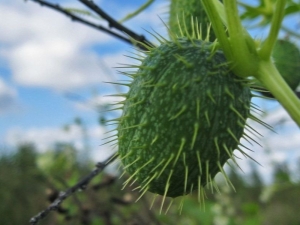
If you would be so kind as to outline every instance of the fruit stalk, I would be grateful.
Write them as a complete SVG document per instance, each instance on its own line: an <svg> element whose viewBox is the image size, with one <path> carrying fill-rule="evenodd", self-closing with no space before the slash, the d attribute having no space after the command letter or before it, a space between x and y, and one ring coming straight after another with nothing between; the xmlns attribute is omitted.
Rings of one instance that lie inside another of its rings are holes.
<svg viewBox="0 0 300 225"><path fill-rule="evenodd" d="M300 128L300 101L282 77L273 63L269 60L267 61L261 60L259 64L258 74L257 75L257 79L263 83L266 87L275 97L288 112L292 118L297 124Z"/></svg>

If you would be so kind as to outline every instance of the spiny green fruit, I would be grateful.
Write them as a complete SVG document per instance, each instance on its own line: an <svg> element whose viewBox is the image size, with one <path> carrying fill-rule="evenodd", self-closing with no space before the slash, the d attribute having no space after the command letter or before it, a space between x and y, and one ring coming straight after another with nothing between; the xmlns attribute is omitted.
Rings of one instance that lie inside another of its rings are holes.
<svg viewBox="0 0 300 225"><path fill-rule="evenodd" d="M283 40L279 39L281 40L277 40L274 46L272 53L272 60L273 60L276 67L282 76L283 78L291 88L291 89L296 90L300 83L300 52L297 46L289 41L287 40ZM264 90L264 85L256 79L254 83L257 87L258 85L258 90L259 90L261 86ZM263 95L272 98L273 96L271 93L267 92L262 92Z"/></svg>
<svg viewBox="0 0 300 225"><path fill-rule="evenodd" d="M208 16L207 16L203 6L201 0L170 0L170 5L169 28L170 34L175 34L183 36L188 36L194 32L195 24L201 24L201 26L197 29L201 29L201 33L203 37L209 36L209 40L213 42L216 38L212 30L209 29L210 23ZM208 36L208 31L210 33Z"/></svg>
<svg viewBox="0 0 300 225"><path fill-rule="evenodd" d="M292 89L295 90L298 86L300 83L300 52L296 45L287 40L277 40L277 41L273 49L272 56L272 57L277 68L280 73Z"/></svg>
<svg viewBox="0 0 300 225"><path fill-rule="evenodd" d="M240 139L249 137L244 132L245 125L247 129L246 119L250 117L251 93L249 88L244 81L237 77L232 73L223 53L215 48L215 44L206 41L180 38L171 41L161 40L160 47L150 48L140 66L128 66L140 68L135 72L127 74L134 79L130 84L124 84L130 87L125 100L121 102L123 111L122 117L115 119L118 123L117 132L119 149L118 153L125 170L130 176L125 185L135 182L139 183L139 188L142 196L147 191L170 197L182 196L198 189L199 198L201 197L204 186L208 184L214 187L213 178L218 172L222 172L226 179L226 175L222 167L227 160L232 158L235 163L233 151L237 149L246 154L241 148Z"/></svg>

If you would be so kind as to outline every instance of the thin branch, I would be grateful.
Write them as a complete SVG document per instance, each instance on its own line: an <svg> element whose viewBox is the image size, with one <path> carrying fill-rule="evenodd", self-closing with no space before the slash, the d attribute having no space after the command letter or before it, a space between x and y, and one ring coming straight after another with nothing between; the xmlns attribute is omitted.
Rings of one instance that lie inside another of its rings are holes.
<svg viewBox="0 0 300 225"><path fill-rule="evenodd" d="M283 25L282 25L281 29L286 32L288 33L288 34L300 39L300 33L298 33L291 29Z"/></svg>
<svg viewBox="0 0 300 225"><path fill-rule="evenodd" d="M29 0L31 1L40 4L41 6L45 6L49 8L59 12L71 18L72 21L81 23L88 26L100 31L104 32L112 36L129 44L134 45L141 49L142 50L147 50L146 46L145 48L145 43L148 46L153 46L151 43L144 38L141 38L143 36L136 35L135 37L140 37L140 38L141 39L135 39L130 36L131 37L126 37L122 35L110 30L110 29L98 24L91 22L76 15L67 10L60 6L60 5L41 0ZM139 40L143 40L142 43L144 43L144 45L136 43L140 41Z"/></svg>
<svg viewBox="0 0 300 225"><path fill-rule="evenodd" d="M99 7L91 0L77 0L79 1L90 9L104 19L109 23L109 27L114 28L125 33L131 37L133 39L138 42L143 43L149 46L153 46L150 42L146 40L145 36L141 35L139 35L135 33L121 24L115 20L109 15L105 12Z"/></svg>
<svg viewBox="0 0 300 225"><path fill-rule="evenodd" d="M108 159L103 162L100 162L96 164L96 168L89 174L75 185L64 192L61 192L56 200L47 208L39 213L35 216L30 219L30 223L31 225L35 225L41 220L47 216L51 211L56 211L63 202L65 200L69 197L74 193L79 190L85 189L92 179L104 170L106 166L107 166L117 158L117 154L111 155Z"/></svg>
<svg viewBox="0 0 300 225"><path fill-rule="evenodd" d="M119 23L122 23L132 18L140 13L148 7L155 1L153 0L149 0L141 6L136 10L133 12L129 14L124 18L119 21Z"/></svg>

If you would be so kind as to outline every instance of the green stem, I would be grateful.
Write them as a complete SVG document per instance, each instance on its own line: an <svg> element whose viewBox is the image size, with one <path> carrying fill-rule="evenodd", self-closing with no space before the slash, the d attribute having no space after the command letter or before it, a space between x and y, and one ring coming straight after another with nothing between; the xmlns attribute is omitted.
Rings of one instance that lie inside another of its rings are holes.
<svg viewBox="0 0 300 225"><path fill-rule="evenodd" d="M284 11L286 3L286 0L277 0L276 8L272 18L270 31L267 38L262 47L259 53L261 58L265 60L268 60L270 57L274 46L278 36L278 34L280 30L282 21L284 17Z"/></svg>
<svg viewBox="0 0 300 225"><path fill-rule="evenodd" d="M248 36L244 29L240 20L236 0L224 0L224 4L226 15L228 25L228 29L230 40L232 55L233 53L233 58L228 60L233 61L235 65L233 69L237 75L245 77L253 75L257 69L257 62L255 46L252 38Z"/></svg>
<svg viewBox="0 0 300 225"><path fill-rule="evenodd" d="M287 111L292 118L297 124L300 128L300 101L284 80L273 63L269 60L267 61L261 60L259 64L258 74L257 79L261 81L265 86L275 97Z"/></svg>
<svg viewBox="0 0 300 225"><path fill-rule="evenodd" d="M232 59L232 54L230 44L228 40L226 32L223 23L224 20L226 20L225 16L225 12L219 4L217 5L214 0L202 0L202 3L209 18L211 22L212 26L213 29L217 38L220 43L223 50L227 58ZM222 13L218 12L218 10L223 12ZM222 19L222 15L223 17L223 22Z"/></svg>

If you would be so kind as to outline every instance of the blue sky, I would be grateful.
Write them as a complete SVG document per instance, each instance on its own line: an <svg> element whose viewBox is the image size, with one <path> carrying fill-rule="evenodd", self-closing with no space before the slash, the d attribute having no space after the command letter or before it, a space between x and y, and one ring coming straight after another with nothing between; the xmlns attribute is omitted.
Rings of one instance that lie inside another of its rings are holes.
<svg viewBox="0 0 300 225"><path fill-rule="evenodd" d="M67 134L62 131L62 127L67 124L72 124L75 117L80 117L88 128L88 133L94 141L94 148L100 145L105 131L103 127L98 126L99 112L95 109L98 105L119 100L102 96L116 93L119 89L104 82L121 78L112 67L116 67L120 63L129 63L133 61L123 56L133 49L129 45L98 31L77 23L71 22L70 19L52 10L29 1L0 1L0 16L7 19L0 22L0 88L0 145L7 149L25 141L33 142L37 145L39 150L44 151L52 144L58 141L77 142L78 148L82 146L81 134L75 126L71 126L71 134ZM164 29L157 15L164 13L166 2L151 6L146 12L125 24L138 33L145 33L143 29L147 29L151 26ZM112 1L97 1L106 12L112 15L117 19L121 19L145 1L133 1ZM63 6L86 9L76 1L60 1ZM102 21L96 21L106 26L108 25Z"/></svg>
<svg viewBox="0 0 300 225"><path fill-rule="evenodd" d="M0 146L4 149L10 149L18 144L26 141L35 143L40 151L44 151L56 142L72 142L79 148L83 148L82 132L73 122L76 117L80 117L84 121L91 144L92 154L96 161L106 157L110 151L107 146L101 146L106 128L98 126L99 113L94 107L118 100L111 97L102 96L118 92L115 86L104 83L106 81L112 81L121 78L112 67L116 67L120 63L135 63L125 56L133 49L128 45L105 34L80 24L72 22L66 17L54 11L31 2L3 0L0 3L0 67ZM275 127L278 136L261 127L257 128L267 137L262 140L262 145L270 147L272 154L271 158L258 146L254 146L255 150L251 155L264 165L264 169L259 169L263 173L270 173L269 166L274 162L287 160L291 162L300 155L297 150L300 146L300 132L283 109L276 104L261 100L255 100L262 108L274 112L265 118L271 125L280 120L285 120L284 124ZM155 28L155 30L165 35L166 31L158 16L167 19L167 1L156 1L151 7L135 18L124 24L136 32L145 35L151 39L143 29ZM125 1L119 0L105 1L96 1L104 10L115 18L120 19L146 1L144 0L135 0ZM76 1L58 1L72 7L83 7ZM71 125L68 133L62 129L67 124ZM261 37L261 30L252 33L256 36ZM248 169L245 162L243 168Z"/></svg>

